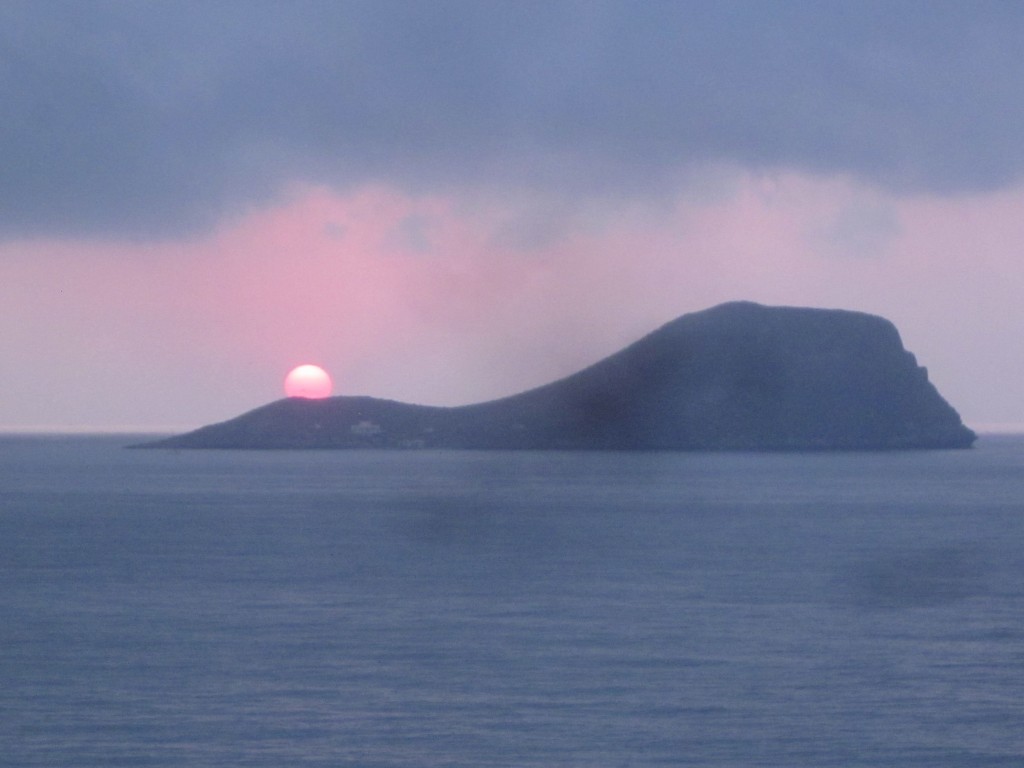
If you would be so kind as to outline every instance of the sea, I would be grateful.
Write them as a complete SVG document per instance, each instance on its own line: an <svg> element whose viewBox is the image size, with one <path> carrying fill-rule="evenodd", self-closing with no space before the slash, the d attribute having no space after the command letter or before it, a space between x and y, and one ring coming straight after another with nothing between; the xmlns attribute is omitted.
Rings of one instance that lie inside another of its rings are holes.
<svg viewBox="0 0 1024 768"><path fill-rule="evenodd" d="M947 767L1024 765L1024 437L984 435L972 451L793 453L362 451L181 451L125 449L141 436L10 436L0 437L0 766L74 768L91 766L414 767L795 766Z"/></svg>

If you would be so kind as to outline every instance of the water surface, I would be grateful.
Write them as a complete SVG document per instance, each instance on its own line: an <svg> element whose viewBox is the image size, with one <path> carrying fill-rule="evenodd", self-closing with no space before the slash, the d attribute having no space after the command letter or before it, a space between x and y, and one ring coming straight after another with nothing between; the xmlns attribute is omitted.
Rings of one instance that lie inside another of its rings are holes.
<svg viewBox="0 0 1024 768"><path fill-rule="evenodd" d="M1018 766L1024 759L1024 438L985 436L971 452L769 454L506 452L281 452L127 451L124 437L5 437L0 446L0 764L23 766Z"/></svg>

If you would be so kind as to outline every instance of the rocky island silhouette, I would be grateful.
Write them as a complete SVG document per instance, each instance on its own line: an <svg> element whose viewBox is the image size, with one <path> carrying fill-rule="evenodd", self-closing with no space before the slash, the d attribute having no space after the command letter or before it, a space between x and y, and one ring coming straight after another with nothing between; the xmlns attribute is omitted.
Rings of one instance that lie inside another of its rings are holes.
<svg viewBox="0 0 1024 768"><path fill-rule="evenodd" d="M626 450L865 450L969 448L977 438L929 381L927 372L904 347L896 327L884 318L854 311L765 306L748 302L733 302L682 316L605 359L561 380L502 399L456 407L423 406L369 397L345 396L320 399L284 398L227 421L139 446L154 448L243 449L350 449L373 448Z"/></svg>

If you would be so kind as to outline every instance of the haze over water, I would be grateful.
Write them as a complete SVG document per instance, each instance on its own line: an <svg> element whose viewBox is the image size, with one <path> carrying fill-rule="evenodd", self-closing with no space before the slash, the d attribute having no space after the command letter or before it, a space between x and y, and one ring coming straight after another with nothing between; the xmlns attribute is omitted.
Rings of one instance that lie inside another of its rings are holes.
<svg viewBox="0 0 1024 768"><path fill-rule="evenodd" d="M950 452L798 454L124 451L125 438L1 438L0 460L0 764L23 766L654 766L1011 766L1023 760L1024 520L1024 438L984 436L975 450Z"/></svg>

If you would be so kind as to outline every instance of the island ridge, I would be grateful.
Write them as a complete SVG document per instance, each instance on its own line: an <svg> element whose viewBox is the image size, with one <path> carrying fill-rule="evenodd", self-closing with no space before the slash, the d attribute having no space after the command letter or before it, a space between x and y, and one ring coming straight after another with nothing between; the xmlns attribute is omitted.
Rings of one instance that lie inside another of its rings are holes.
<svg viewBox="0 0 1024 768"><path fill-rule="evenodd" d="M905 348L894 325L881 317L852 311L766 306L748 302L733 302L682 316L613 355L564 379L503 399L457 407L424 406L366 397L343 396L320 399L284 398L227 421L140 446L158 448L257 449L342 449L365 448L640 450L871 450L969 448L977 438L929 381L927 372Z"/></svg>

